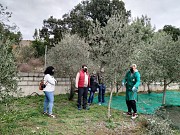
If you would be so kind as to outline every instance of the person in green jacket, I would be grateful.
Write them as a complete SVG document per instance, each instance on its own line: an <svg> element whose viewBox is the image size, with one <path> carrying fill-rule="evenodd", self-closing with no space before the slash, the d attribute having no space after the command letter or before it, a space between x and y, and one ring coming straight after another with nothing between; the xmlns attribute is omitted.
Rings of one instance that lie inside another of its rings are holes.
<svg viewBox="0 0 180 135"><path fill-rule="evenodd" d="M130 67L130 70L126 73L125 77L122 82L122 86L125 86L126 88L126 102L128 110L128 112L126 114L129 116L133 116L130 118L134 119L138 116L137 113L136 103L137 101L137 96L138 88L140 84L140 73L138 72L136 64L132 64ZM133 109L133 114L132 112Z"/></svg>

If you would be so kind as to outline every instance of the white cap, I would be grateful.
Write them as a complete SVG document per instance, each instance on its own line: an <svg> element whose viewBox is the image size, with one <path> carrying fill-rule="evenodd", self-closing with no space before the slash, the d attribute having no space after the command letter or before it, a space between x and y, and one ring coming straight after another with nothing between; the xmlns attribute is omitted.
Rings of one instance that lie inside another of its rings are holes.
<svg viewBox="0 0 180 135"><path fill-rule="evenodd" d="M137 65L135 64L133 64L129 67L133 67L137 68Z"/></svg>

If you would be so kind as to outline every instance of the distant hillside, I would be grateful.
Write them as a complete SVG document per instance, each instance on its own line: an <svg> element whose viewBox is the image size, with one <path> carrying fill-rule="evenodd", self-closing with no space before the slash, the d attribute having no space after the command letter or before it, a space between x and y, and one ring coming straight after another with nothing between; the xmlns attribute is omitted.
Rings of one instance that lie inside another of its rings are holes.
<svg viewBox="0 0 180 135"><path fill-rule="evenodd" d="M23 47L24 46L28 46L32 45L32 40L21 40L19 44L19 45Z"/></svg>

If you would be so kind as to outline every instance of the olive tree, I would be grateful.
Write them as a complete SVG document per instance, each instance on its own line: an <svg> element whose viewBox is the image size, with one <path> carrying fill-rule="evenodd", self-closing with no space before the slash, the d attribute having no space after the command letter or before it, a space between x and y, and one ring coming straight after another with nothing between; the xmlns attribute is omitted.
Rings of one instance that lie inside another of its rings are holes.
<svg viewBox="0 0 180 135"><path fill-rule="evenodd" d="M100 65L100 71L102 69L101 68L105 68L105 73L107 84L111 85L111 93L110 100L111 102L112 96L112 90L114 86L114 82L118 82L115 84L120 84L121 81L127 69L132 62L137 62L138 59L140 54L144 49L143 47L144 45L145 39L149 36L144 33L151 33L152 29L146 20L147 19L146 17L142 18L138 18L135 20L128 20L121 15L113 15L108 21L106 26L105 27L101 27L99 22L98 21L90 27L89 32L89 40L88 40L90 48L90 58ZM109 110L108 116L109 117L110 116L110 112ZM110 110L110 101L109 103L109 108Z"/></svg>
<svg viewBox="0 0 180 135"><path fill-rule="evenodd" d="M10 17L11 17L11 13L7 11L7 7L4 7L1 3L0 6L0 72L0 101L5 103L8 104L14 96L15 97L19 96L20 92L22 92L18 89L17 82L17 69L14 56L12 50L12 44L17 42L15 41L18 40L19 40L19 35L17 38L15 33L11 32L10 26L5 24L4 22L7 22Z"/></svg>
<svg viewBox="0 0 180 135"><path fill-rule="evenodd" d="M162 102L163 106L165 104L166 94L166 90L168 85L173 82L177 82L180 78L180 74L179 70L180 64L180 40L174 42L171 36L163 32L158 32L154 34L153 45L151 49L151 57L153 61L156 68L155 67L154 73L157 77L156 76L157 81L162 81L164 86L163 87L163 98Z"/></svg>
<svg viewBox="0 0 180 135"><path fill-rule="evenodd" d="M155 28L152 27L150 20L147 16L142 16L141 18L137 18L133 24L136 29L135 30L139 35L140 39L137 44L138 44L138 47L135 49L133 57L133 61L132 62L137 64L138 66L138 70L140 70L141 77L141 81L143 85L147 84L148 88L148 93L152 92L150 90L149 84L155 81L155 74L153 74L155 69L154 69L155 67L152 59L150 55L151 53L151 49L150 49L153 45L153 37L155 29Z"/></svg>
<svg viewBox="0 0 180 135"><path fill-rule="evenodd" d="M1 69L0 76L0 101L6 102L7 103L14 97L20 96L19 95L21 91L20 90L19 88L18 90L17 79L18 79L17 74L17 69L14 56L11 50L11 42L7 40L6 41L5 43L0 40L0 71Z"/></svg>
<svg viewBox="0 0 180 135"><path fill-rule="evenodd" d="M114 78L115 69L117 69L117 68L119 56L120 55L122 54L117 51L121 51L122 49L117 49L117 47L122 47L123 49L123 46L121 43L124 35L123 35L126 30L127 26L127 20L125 20L123 16L119 15L113 15L108 21L106 26L105 27L101 27L101 24L97 21L93 24L92 25L89 30L89 35L88 40L90 48L90 58L94 61L99 65L99 70L100 72L102 68L105 68L105 73L106 79L108 83L112 82L112 78Z"/></svg>
<svg viewBox="0 0 180 135"><path fill-rule="evenodd" d="M141 80L143 85L145 86L146 83L147 85L149 95L151 92L150 84L154 82L156 82L157 78L156 73L154 72L156 69L157 68L151 56L152 52L151 51L151 47L149 47L153 44L151 43L149 43L147 47L146 46L142 52L141 52L139 57L138 60L139 58L137 65L138 63L138 70L140 70L141 76Z"/></svg>
<svg viewBox="0 0 180 135"><path fill-rule="evenodd" d="M74 79L76 75L80 68L81 68L82 64L86 64L90 63L89 58L88 60L89 55L88 48L88 44L82 39L75 35L66 34L62 41L57 44L57 45L50 50L49 51L47 57L47 61L48 65L53 65L57 71L57 74L62 77L69 77L70 79L71 84L70 93L70 101L73 97L73 93L75 88L75 83Z"/></svg>
<svg viewBox="0 0 180 135"><path fill-rule="evenodd" d="M126 71L130 64L135 63L139 64L141 53L146 50L145 49L149 41L149 37L152 37L154 29L152 27L150 23L150 20L146 16L141 18L137 18L133 20L128 20L121 15L113 15L108 21L106 26L101 28L100 23L97 22L90 27L89 32L89 40L88 40L90 48L90 58L100 65L100 70L104 67L106 71L107 81L108 82L115 82L113 81L120 83Z"/></svg>

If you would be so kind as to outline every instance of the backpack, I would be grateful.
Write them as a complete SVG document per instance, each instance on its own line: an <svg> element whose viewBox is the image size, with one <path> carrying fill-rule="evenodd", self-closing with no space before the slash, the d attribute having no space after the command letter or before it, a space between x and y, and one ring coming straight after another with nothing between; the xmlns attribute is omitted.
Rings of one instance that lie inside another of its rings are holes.
<svg viewBox="0 0 180 135"><path fill-rule="evenodd" d="M48 82L47 81L44 85L44 79L42 80L41 81L39 85L39 90L43 90L46 86Z"/></svg>

